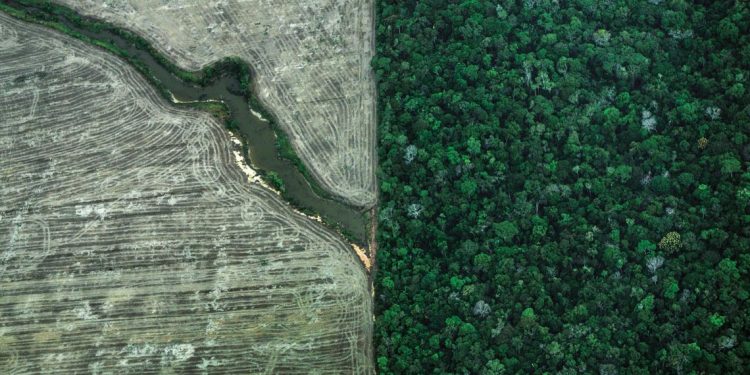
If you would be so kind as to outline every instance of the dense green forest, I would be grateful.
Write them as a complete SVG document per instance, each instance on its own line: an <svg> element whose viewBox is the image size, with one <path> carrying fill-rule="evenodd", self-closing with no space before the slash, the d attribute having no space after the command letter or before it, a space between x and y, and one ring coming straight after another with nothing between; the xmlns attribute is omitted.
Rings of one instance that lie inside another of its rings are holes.
<svg viewBox="0 0 750 375"><path fill-rule="evenodd" d="M379 213L375 337L377 365L381 374L532 374L658 374L750 374L750 106L750 6L744 1L627 0L530 0L408 1L377 1L377 55L373 62L378 82L381 209Z"/></svg>

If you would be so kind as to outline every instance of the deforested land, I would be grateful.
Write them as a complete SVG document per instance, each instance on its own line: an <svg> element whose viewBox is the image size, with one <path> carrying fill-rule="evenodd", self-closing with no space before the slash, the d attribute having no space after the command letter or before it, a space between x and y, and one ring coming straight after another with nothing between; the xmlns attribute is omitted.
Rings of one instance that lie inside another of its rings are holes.
<svg viewBox="0 0 750 375"><path fill-rule="evenodd" d="M371 301L367 274L348 246L334 232L296 212L265 187L250 183L238 164L238 151L225 127L206 112L175 108L158 95L143 77L122 60L96 48L43 27L21 22L0 13L0 154L0 334L0 373L89 372L371 373Z"/></svg>

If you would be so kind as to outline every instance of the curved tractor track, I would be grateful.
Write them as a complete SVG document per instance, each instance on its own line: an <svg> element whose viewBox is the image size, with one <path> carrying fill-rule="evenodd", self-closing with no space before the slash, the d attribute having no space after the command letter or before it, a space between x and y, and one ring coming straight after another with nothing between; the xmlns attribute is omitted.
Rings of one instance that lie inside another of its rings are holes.
<svg viewBox="0 0 750 375"><path fill-rule="evenodd" d="M298 214L266 188L250 183L236 164L229 133L212 116L199 111L176 109L163 100L140 74L119 59L86 44L41 27L18 21L0 12L0 190L0 374L101 372L186 373L372 373L371 344L372 312L368 276L346 244L327 228Z"/></svg>

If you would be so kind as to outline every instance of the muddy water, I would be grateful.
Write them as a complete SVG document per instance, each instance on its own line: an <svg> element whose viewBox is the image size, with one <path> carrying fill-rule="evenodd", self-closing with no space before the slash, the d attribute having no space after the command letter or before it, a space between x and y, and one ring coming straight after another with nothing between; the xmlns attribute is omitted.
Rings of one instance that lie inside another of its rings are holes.
<svg viewBox="0 0 750 375"><path fill-rule="evenodd" d="M331 199L323 198L316 194L306 179L292 162L279 156L275 143L276 137L270 124L252 113L245 97L237 94L240 90L240 84L237 78L232 76L223 76L207 86L197 86L181 80L164 67L147 51L139 48L119 35L105 30L93 32L80 27L61 16L55 16L57 21L74 30L93 39L109 42L138 60L148 68L153 76L167 88L178 101L212 101L219 100L225 103L231 111L231 118L237 125L239 133L247 143L249 150L249 158L253 168L277 173L283 179L287 197L297 205L321 215L326 221L338 224L360 244L366 244L366 216L361 210ZM28 7L11 1L5 3L20 9Z"/></svg>

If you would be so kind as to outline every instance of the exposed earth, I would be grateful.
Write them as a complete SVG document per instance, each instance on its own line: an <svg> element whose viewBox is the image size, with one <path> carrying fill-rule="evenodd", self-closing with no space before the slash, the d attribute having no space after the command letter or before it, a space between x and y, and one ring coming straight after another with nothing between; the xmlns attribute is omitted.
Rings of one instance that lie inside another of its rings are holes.
<svg viewBox="0 0 750 375"><path fill-rule="evenodd" d="M0 12L0 153L0 312L0 373L90 372L201 373L372 373L371 344L372 311L368 275L351 250L333 231L297 213L267 188L248 182L237 162L230 135L217 120L206 113L172 107L128 64L100 50L50 30L16 20Z"/></svg>

